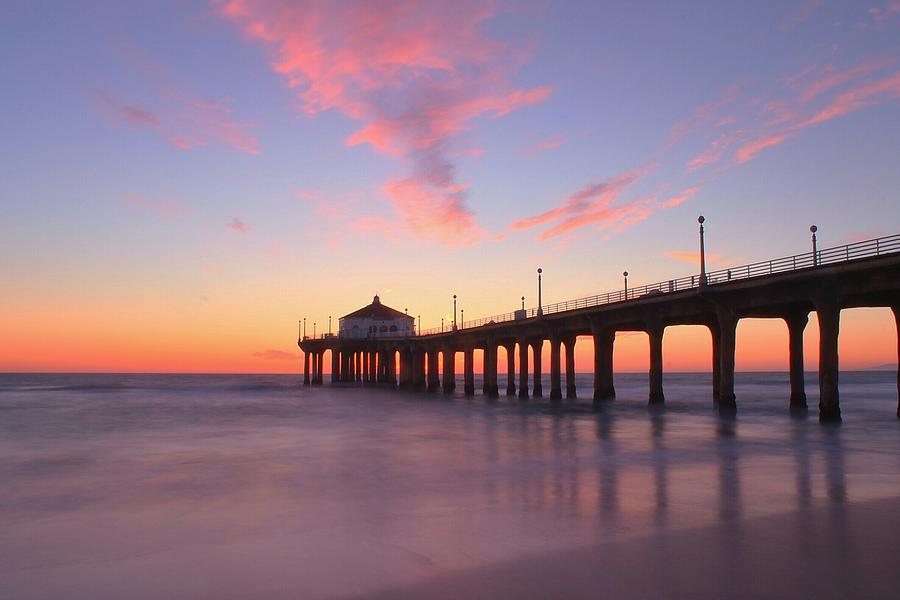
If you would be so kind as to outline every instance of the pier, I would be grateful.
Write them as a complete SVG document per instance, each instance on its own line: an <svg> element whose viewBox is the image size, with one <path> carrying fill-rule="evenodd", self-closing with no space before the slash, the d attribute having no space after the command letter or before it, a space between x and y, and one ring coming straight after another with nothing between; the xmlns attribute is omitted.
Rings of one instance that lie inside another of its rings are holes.
<svg viewBox="0 0 900 600"><path fill-rule="evenodd" d="M783 319L789 330L790 409L806 409L807 399L804 385L803 336L810 312L817 314L819 331L819 420L840 421L838 341L841 309L864 307L890 307L900 331L900 234L771 260L708 272L702 262L700 274L615 291L543 306L517 311L395 337L348 338L334 335L300 336L298 343L304 354L304 385L322 385L325 352L331 351L331 384L394 386L402 390L454 393L456 353L464 355L464 394L475 395L474 350L483 350L483 395L496 399L501 393L497 366L499 346L505 347L508 363L504 394L524 399L542 398L541 355L545 340L550 344L550 401L576 397L574 348L576 337L591 336L594 345L593 402L600 403L615 398L613 351L616 331L639 331L648 334L650 358L648 403L664 404L663 337L667 326L698 325L708 328L712 341L712 399L722 411L736 410L734 385L736 330L741 318ZM898 419L900 415L900 372L898 368ZM517 382L515 357L520 357ZM529 346L534 354L529 366Z"/></svg>

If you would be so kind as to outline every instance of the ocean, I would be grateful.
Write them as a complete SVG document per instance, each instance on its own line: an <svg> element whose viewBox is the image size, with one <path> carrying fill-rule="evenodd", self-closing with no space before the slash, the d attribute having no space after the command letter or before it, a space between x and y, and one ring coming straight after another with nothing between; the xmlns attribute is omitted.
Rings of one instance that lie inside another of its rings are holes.
<svg viewBox="0 0 900 600"><path fill-rule="evenodd" d="M823 425L817 421L815 373L808 378L809 413L790 414L787 373L737 373L737 415L718 414L712 405L710 374L665 373L666 407L647 407L647 374L616 374L617 400L593 408L590 375L577 377L579 401L464 398L461 377L454 396L357 388L303 387L301 376L207 375L0 375L0 598L228 598L900 598L900 425L895 372L850 372L841 374L842 425Z"/></svg>

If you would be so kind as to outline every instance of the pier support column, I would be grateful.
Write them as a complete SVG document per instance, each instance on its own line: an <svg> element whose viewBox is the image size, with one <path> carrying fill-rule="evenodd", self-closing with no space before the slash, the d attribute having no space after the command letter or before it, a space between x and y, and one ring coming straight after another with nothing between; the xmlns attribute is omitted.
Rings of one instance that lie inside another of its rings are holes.
<svg viewBox="0 0 900 600"><path fill-rule="evenodd" d="M808 312L797 312L784 317L789 331L789 363L791 395L790 400L790 409L807 409L807 398L805 393L804 372L804 360L803 337L804 330L808 323Z"/></svg>
<svg viewBox="0 0 900 600"><path fill-rule="evenodd" d="M734 391L735 354L737 318L731 310L720 307L717 311L717 325L719 333L718 357L719 371L719 394L718 405L721 410L736 410L736 397Z"/></svg>
<svg viewBox="0 0 900 600"><path fill-rule="evenodd" d="M435 392L440 388L439 363L438 350L430 349L427 354L427 392Z"/></svg>
<svg viewBox="0 0 900 600"><path fill-rule="evenodd" d="M490 398L498 398L497 371L497 345L492 341L488 341L484 350L483 365L483 393Z"/></svg>
<svg viewBox="0 0 900 600"><path fill-rule="evenodd" d="M414 366L414 372L413 391L420 392L426 389L425 366L425 354L423 350L417 350L413 352Z"/></svg>
<svg viewBox="0 0 900 600"><path fill-rule="evenodd" d="M387 369L388 367L387 382L388 383L395 386L397 385L397 379L396 350L392 348L388 352Z"/></svg>
<svg viewBox="0 0 900 600"><path fill-rule="evenodd" d="M408 358L405 350L401 348L399 352L399 377L398 381L400 389L407 390L409 386L408 373L409 369Z"/></svg>
<svg viewBox="0 0 900 600"><path fill-rule="evenodd" d="M649 404L663 404L665 400L663 386L663 346L664 326L657 323L648 326L647 331L649 339L650 360L649 379Z"/></svg>
<svg viewBox="0 0 900 600"><path fill-rule="evenodd" d="M312 356L310 352L306 351L304 354L304 371L303 386L309 386L311 383L310 377L311 357Z"/></svg>
<svg viewBox="0 0 900 600"><path fill-rule="evenodd" d="M315 385L318 373L317 372L317 356L318 352L313 352L308 354L309 357L307 369L311 370L310 379L310 385Z"/></svg>
<svg viewBox="0 0 900 600"><path fill-rule="evenodd" d="M518 397L524 400L528 399L528 343L523 339L518 340L519 358L519 386Z"/></svg>
<svg viewBox="0 0 900 600"><path fill-rule="evenodd" d="M566 390L566 399L577 399L575 379L575 347L576 339L573 335L565 341L565 368Z"/></svg>
<svg viewBox="0 0 900 600"><path fill-rule="evenodd" d="M708 326L711 335L712 345L712 393L714 404L718 404L720 395L721 375L721 334L717 323Z"/></svg>
<svg viewBox="0 0 900 600"><path fill-rule="evenodd" d="M615 336L615 331L598 325L592 325L592 331L594 347L594 382L593 399L595 403L606 400L615 399L615 392L613 376L613 356Z"/></svg>
<svg viewBox="0 0 900 600"><path fill-rule="evenodd" d="M444 349L443 354L443 393L448 394L452 394L455 390L455 350Z"/></svg>
<svg viewBox="0 0 900 600"><path fill-rule="evenodd" d="M315 385L323 385L324 351L322 351L317 353L316 360L316 380Z"/></svg>
<svg viewBox="0 0 900 600"><path fill-rule="evenodd" d="M474 348L468 348L464 350L464 396L474 396L475 392L474 375Z"/></svg>
<svg viewBox="0 0 900 600"><path fill-rule="evenodd" d="M838 346L840 315L840 307L835 298L825 298L816 302L816 310L818 318L820 334L819 363L819 386L820 390L819 413L819 419L823 422L841 422L841 415L839 401L839 365Z"/></svg>
<svg viewBox="0 0 900 600"><path fill-rule="evenodd" d="M355 383L360 386L362 382L362 358L363 354L360 350L354 353L355 369L354 368L355 376Z"/></svg>
<svg viewBox="0 0 900 600"><path fill-rule="evenodd" d="M551 373L550 382L550 399L555 401L562 399L561 386L561 354L560 349L561 343L560 338L556 335L550 336L550 351L551 349L550 368Z"/></svg>
<svg viewBox="0 0 900 600"><path fill-rule="evenodd" d="M332 357L331 380L331 384L333 385L337 384L340 380L340 352L333 347L331 351Z"/></svg>
<svg viewBox="0 0 900 600"><path fill-rule="evenodd" d="M542 373L542 356L543 338L532 342L533 358L533 385L532 398L543 398L541 381Z"/></svg>
<svg viewBox="0 0 900 600"><path fill-rule="evenodd" d="M362 377L362 384L365 386L369 384L370 380L370 351L363 351Z"/></svg>
<svg viewBox="0 0 900 600"><path fill-rule="evenodd" d="M893 305L891 308L894 315L897 333L898 346L897 350L898 354L898 365L897 382L898 398L897 417L900 418L900 305Z"/></svg>
<svg viewBox="0 0 900 600"><path fill-rule="evenodd" d="M377 378L376 377L377 383L383 384L387 382L387 354L385 350L379 350L378 353Z"/></svg>
<svg viewBox="0 0 900 600"><path fill-rule="evenodd" d="M516 396L515 374L515 344L513 343L505 346L507 357L507 379L506 396L512 397Z"/></svg>

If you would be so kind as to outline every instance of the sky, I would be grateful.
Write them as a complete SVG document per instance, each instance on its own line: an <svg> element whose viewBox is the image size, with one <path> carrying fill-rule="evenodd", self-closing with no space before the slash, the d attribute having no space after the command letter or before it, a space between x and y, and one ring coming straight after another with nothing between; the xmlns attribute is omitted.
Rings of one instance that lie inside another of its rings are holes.
<svg viewBox="0 0 900 600"><path fill-rule="evenodd" d="M0 5L0 149L0 332L0 371L295 372L299 369L298 320L319 333L378 294L384 303L417 317L424 329L451 320L453 293L469 320L536 304L536 268L542 267L544 304L620 289L625 269L633 286L697 273L697 215L705 215L709 268L719 268L809 251L809 225L816 223L821 248L900 232L900 1L584 2L187 0L151 2L7 0ZM841 365L862 368L897 361L895 326L890 310L856 309L842 314ZM747 321L738 328L738 369L786 369L787 333L782 322ZM705 370L709 364L709 333L699 328L671 328L665 337L666 369ZM647 336L632 334L617 339L616 369L646 369ZM807 364L815 366L815 318L807 330ZM590 369L590 342L578 343L578 367Z"/></svg>

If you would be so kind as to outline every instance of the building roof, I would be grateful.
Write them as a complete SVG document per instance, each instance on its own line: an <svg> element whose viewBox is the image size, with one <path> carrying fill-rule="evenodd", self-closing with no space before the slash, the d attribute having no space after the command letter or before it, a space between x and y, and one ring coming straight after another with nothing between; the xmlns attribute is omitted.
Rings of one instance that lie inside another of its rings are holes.
<svg viewBox="0 0 900 600"><path fill-rule="evenodd" d="M395 319L401 318L414 319L402 312L396 310L385 305L380 302L380 297L375 295L372 303L351 313L345 315L340 319L353 318Z"/></svg>

